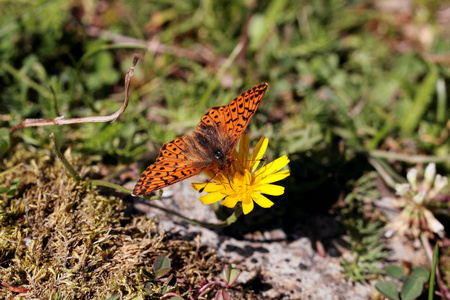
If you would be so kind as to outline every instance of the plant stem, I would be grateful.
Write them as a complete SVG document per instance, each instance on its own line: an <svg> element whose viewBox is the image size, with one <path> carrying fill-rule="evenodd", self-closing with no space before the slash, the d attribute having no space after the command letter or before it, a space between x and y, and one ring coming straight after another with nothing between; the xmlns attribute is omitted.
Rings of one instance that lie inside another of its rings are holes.
<svg viewBox="0 0 450 300"><path fill-rule="evenodd" d="M402 161L413 164L422 163L427 163L434 162L438 163L443 162L450 162L450 155L444 156L433 156L415 155L411 155L399 153L385 151L379 150L372 150L368 152L370 156L376 158L380 158L399 161Z"/></svg>
<svg viewBox="0 0 450 300"><path fill-rule="evenodd" d="M82 180L79 174L67 160L62 153L61 154L60 148L53 133L51 133L50 137L52 141L53 145L53 149L55 154L60 160L63 164L64 167L69 173L76 181L80 181Z"/></svg>
<svg viewBox="0 0 450 300"><path fill-rule="evenodd" d="M242 209L240 205L236 205L234 212L225 220L221 222L217 223L209 223L191 219L180 214L174 211L158 206L151 203L146 203L147 205L152 207L163 211L169 214L176 216L189 223L195 225L213 229L226 227L232 224L237 221L237 220L242 213Z"/></svg>

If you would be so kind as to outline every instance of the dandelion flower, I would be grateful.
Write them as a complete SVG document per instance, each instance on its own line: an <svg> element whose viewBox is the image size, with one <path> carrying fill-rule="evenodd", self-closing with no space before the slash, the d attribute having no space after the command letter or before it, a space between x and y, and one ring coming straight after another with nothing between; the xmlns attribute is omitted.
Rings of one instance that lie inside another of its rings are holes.
<svg viewBox="0 0 450 300"><path fill-rule="evenodd" d="M248 134L244 134L239 144L239 149L234 151L232 163L228 173L220 173L216 174L210 170L205 173L213 180L208 183L193 183L192 185L196 190L208 192L199 199L205 204L211 204L222 200L221 204L227 207L232 208L241 201L243 213L248 215L253 209L255 203L264 208L272 207L274 203L262 194L277 196L284 194L284 187L272 183L283 179L290 175L289 170L282 170L289 162L288 156L283 156L257 169L268 146L268 138L262 137L250 156L249 154L249 141Z"/></svg>

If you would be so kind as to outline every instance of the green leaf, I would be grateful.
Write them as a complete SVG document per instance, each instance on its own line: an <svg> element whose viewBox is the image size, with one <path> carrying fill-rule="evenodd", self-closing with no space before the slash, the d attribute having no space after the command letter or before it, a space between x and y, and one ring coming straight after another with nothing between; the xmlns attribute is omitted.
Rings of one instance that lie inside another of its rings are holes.
<svg viewBox="0 0 450 300"><path fill-rule="evenodd" d="M115 300L120 299L120 295L115 295L113 296L112 296L106 299L107 300Z"/></svg>
<svg viewBox="0 0 450 300"><path fill-rule="evenodd" d="M406 275L403 269L399 266L394 265L390 265L385 268L385 270L386 274L391 277L397 279L401 279L399 280L406 278Z"/></svg>
<svg viewBox="0 0 450 300"><path fill-rule="evenodd" d="M237 279L242 271L235 269L235 265L234 264L232 265L228 265L224 267L223 274L224 278L228 285L232 285Z"/></svg>
<svg viewBox="0 0 450 300"><path fill-rule="evenodd" d="M386 281L382 282L378 282L375 286L378 291L386 297L391 300L400 300L398 290L397 292L397 287L394 282L390 281Z"/></svg>
<svg viewBox="0 0 450 300"><path fill-rule="evenodd" d="M183 298L177 297L173 297L168 300L183 300Z"/></svg>
<svg viewBox="0 0 450 300"><path fill-rule="evenodd" d="M161 277L165 275L171 270L171 266L170 259L166 256L159 256L156 260L153 266L153 268L156 278L157 278Z"/></svg>
<svg viewBox="0 0 450 300"><path fill-rule="evenodd" d="M411 275L414 275L422 278L423 282L427 282L429 278L430 274L430 273L426 268L422 267L417 267L412 271Z"/></svg>
<svg viewBox="0 0 450 300"><path fill-rule="evenodd" d="M408 135L412 134L417 127L423 115L428 107L432 101L432 97L434 93L439 74L438 70L435 66L431 66L431 68L428 74L418 88L412 104L405 114L401 124L401 128L404 133Z"/></svg>
<svg viewBox="0 0 450 300"><path fill-rule="evenodd" d="M411 300L415 299L421 295L423 288L424 283L423 278L415 275L410 275L405 281L402 288L401 292L401 296L402 300Z"/></svg>

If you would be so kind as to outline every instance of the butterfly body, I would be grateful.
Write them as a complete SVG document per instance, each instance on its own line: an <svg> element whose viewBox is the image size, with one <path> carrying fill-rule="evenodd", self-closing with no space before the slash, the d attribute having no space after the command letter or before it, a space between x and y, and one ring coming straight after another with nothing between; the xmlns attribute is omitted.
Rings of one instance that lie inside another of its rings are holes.
<svg viewBox="0 0 450 300"><path fill-rule="evenodd" d="M142 195L167 186L195 175L207 170L217 170L217 172L225 172L229 169L234 149L241 135L245 130L250 120L254 114L267 88L267 84L263 83L240 95L234 99L226 106L217 106L210 109L202 118L192 136L185 135L163 145L154 164L150 165L141 175L131 195Z"/></svg>

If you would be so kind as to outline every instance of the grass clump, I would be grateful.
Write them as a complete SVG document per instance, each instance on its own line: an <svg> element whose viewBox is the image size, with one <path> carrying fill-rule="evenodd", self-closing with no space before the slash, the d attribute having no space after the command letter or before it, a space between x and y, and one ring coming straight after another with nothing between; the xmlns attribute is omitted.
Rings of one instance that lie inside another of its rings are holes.
<svg viewBox="0 0 450 300"><path fill-rule="evenodd" d="M124 298L148 295L144 288L146 282L154 281L153 285L157 290L161 284L151 275L152 266L156 258L161 255L170 255L177 278L185 279L178 285L179 293L189 292L188 284L197 284L205 278L210 280L218 268L214 251L208 252L200 247L196 248L188 242L166 239L165 233L157 233L157 228L153 220L148 220L143 216L128 216L124 214L125 205L119 197L103 195L88 185L76 181L67 176L66 172L47 151L36 153L18 151L13 158L4 163L8 166L24 162L19 171L10 172L0 177L0 186L7 186L15 182L19 172L22 180L14 198L1 195L0 219L0 277L3 283L16 287L28 288L27 296L33 298L52 298L56 299L77 298L105 299L113 295L119 295ZM12 293L9 288L1 288L0 298L11 297ZM84 168L82 172L89 173L93 168Z"/></svg>

